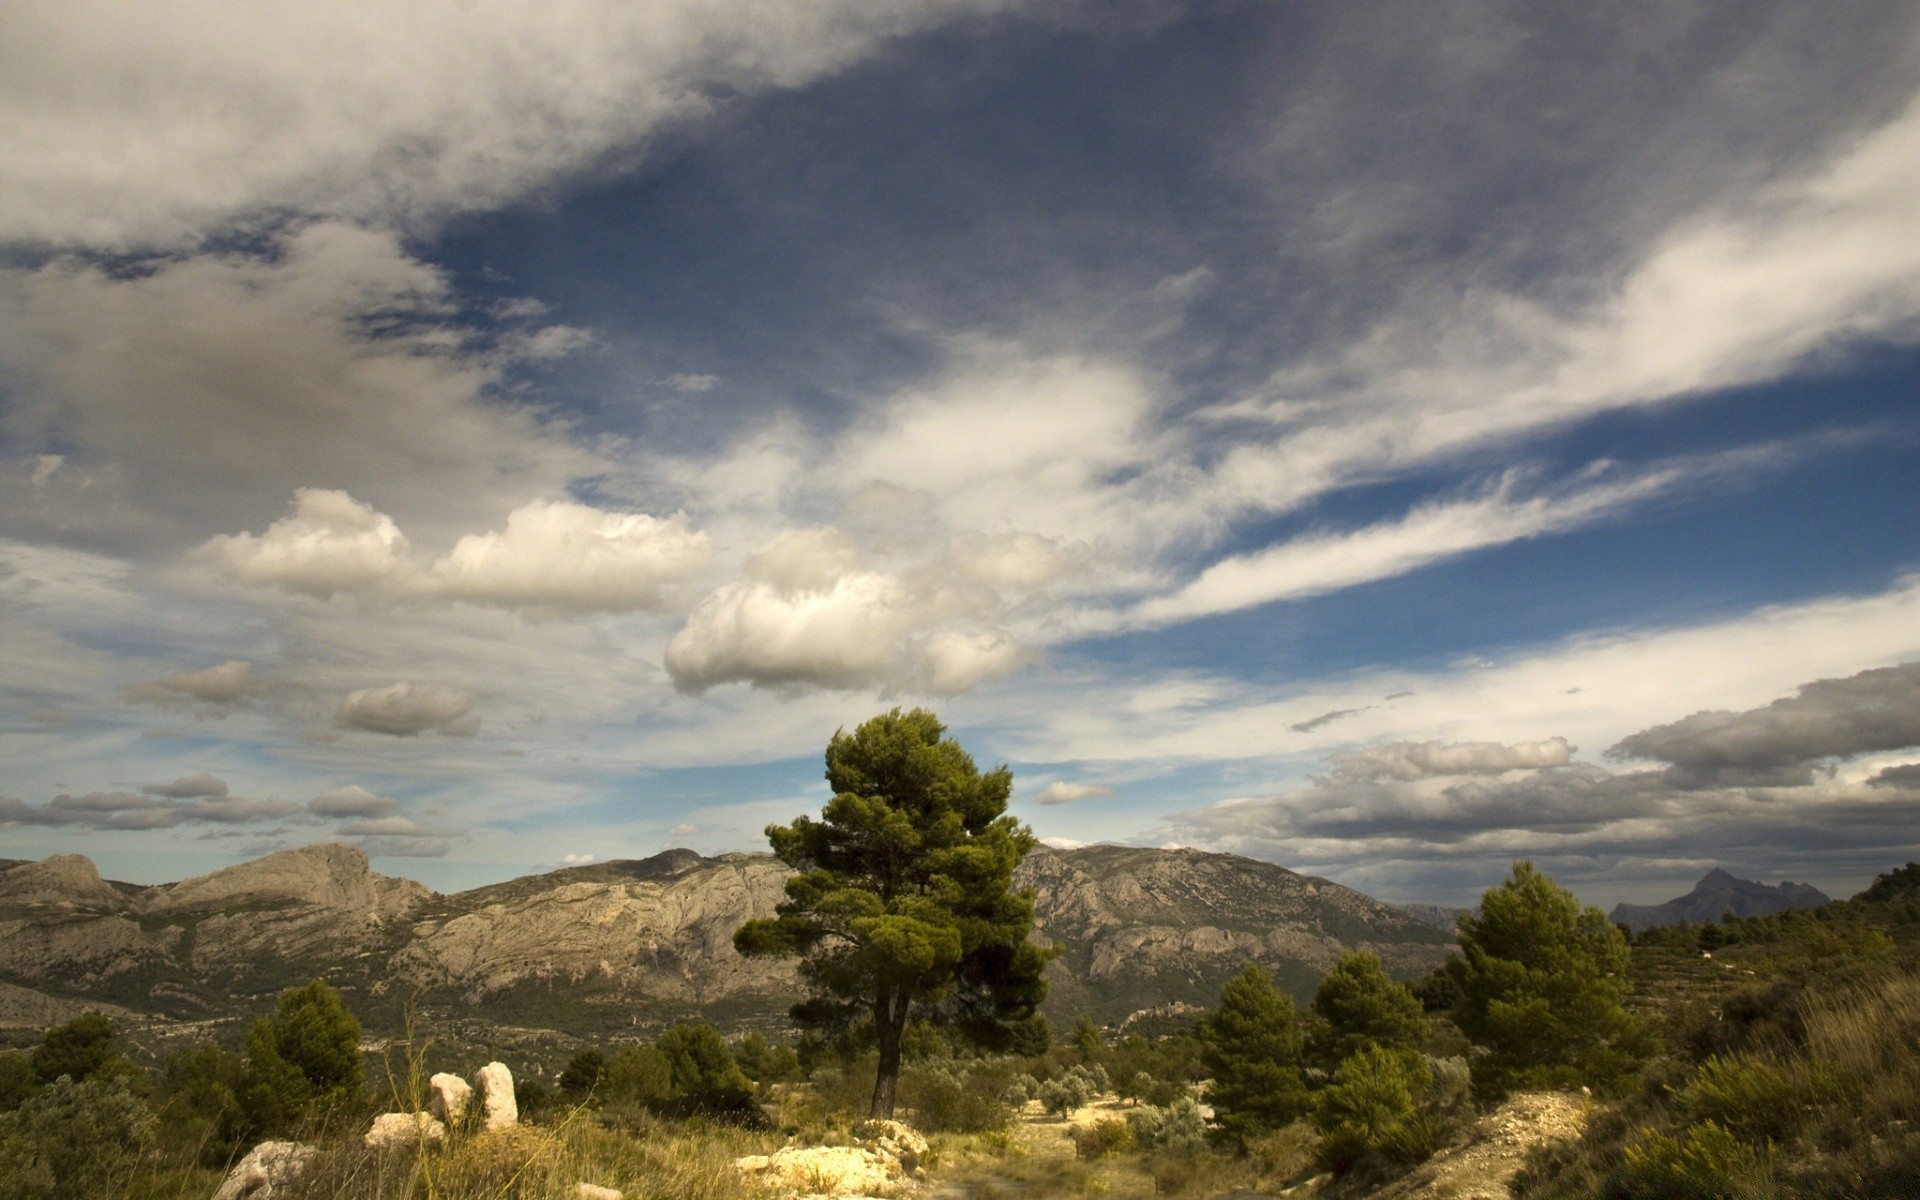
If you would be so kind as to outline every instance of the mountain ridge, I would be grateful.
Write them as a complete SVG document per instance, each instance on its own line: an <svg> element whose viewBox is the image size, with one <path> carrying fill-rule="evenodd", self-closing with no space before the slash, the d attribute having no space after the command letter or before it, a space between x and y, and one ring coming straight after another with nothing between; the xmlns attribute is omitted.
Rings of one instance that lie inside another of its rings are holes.
<svg viewBox="0 0 1920 1200"><path fill-rule="evenodd" d="M1831 898L1812 885L1787 881L1772 885L1739 878L1717 866L1708 872L1688 894L1657 905L1616 904L1609 919L1634 931L1662 925L1716 921L1729 912L1741 917L1769 915L1795 908L1813 907L1830 902Z"/></svg>

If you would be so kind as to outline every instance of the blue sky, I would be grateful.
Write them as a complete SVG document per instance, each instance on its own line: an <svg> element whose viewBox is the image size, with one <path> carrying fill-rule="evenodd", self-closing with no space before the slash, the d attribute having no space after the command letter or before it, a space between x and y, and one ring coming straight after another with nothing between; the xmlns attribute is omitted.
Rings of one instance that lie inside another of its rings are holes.
<svg viewBox="0 0 1920 1200"><path fill-rule="evenodd" d="M1666 899L1713 866L1847 892L1916 853L1920 792L1887 771L1920 751L1920 209L1920 26L1911 6L1677 5L1625 12L1482 5L897 3L402 3L353 20L336 4L245 10L186 0L161 12L80 3L25 16L1 43L0 256L0 854L86 853L120 878L177 879L275 848L337 837L366 847L380 869L451 889L585 859L758 848L761 827L824 801L818 753L833 730L900 703L935 706L979 759L1015 766L1017 811L1047 839L1196 845L1264 857L1396 899L1463 903L1529 856L1595 901Z"/></svg>

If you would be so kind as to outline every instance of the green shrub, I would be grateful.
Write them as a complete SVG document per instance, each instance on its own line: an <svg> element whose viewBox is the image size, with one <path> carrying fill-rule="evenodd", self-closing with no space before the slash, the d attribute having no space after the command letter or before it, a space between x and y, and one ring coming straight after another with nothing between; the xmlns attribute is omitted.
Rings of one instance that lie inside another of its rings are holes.
<svg viewBox="0 0 1920 1200"><path fill-rule="evenodd" d="M153 1112L120 1079L75 1081L64 1073L0 1121L0 1200L65 1200L69 1197L123 1193L138 1158L153 1136Z"/></svg>
<svg viewBox="0 0 1920 1200"><path fill-rule="evenodd" d="M631 1045L622 1048L606 1063L598 1079L598 1095L602 1103L608 1105L645 1106L664 1099L672 1092L672 1076L671 1065L666 1056L653 1046Z"/></svg>
<svg viewBox="0 0 1920 1200"><path fill-rule="evenodd" d="M1005 1071L977 1067L971 1070L950 1062L913 1067L904 1072L900 1084L900 1101L913 1111L916 1127L929 1132L981 1133L1006 1127L1013 1118L1013 1106L1007 1101L1010 1088ZM1020 1105L1025 1103L1025 1087L1020 1085Z"/></svg>
<svg viewBox="0 0 1920 1200"><path fill-rule="evenodd" d="M335 990L318 978L304 986L285 990L280 994L274 1013L257 1021L248 1033L248 1073L243 1102L251 1120L266 1131L288 1131L309 1116L360 1100L365 1072L359 1049L361 1027Z"/></svg>
<svg viewBox="0 0 1920 1200"><path fill-rule="evenodd" d="M562 1091L577 1099L595 1091L606 1069L607 1063L605 1053L595 1048L588 1047L578 1050L571 1056L558 1081Z"/></svg>
<svg viewBox="0 0 1920 1200"><path fill-rule="evenodd" d="M77 1082L84 1081L100 1070L109 1059L115 1032L112 1022L101 1013L88 1011L63 1025L50 1029L39 1046L31 1052L31 1064L35 1081L45 1086L63 1075Z"/></svg>
<svg viewBox="0 0 1920 1200"><path fill-rule="evenodd" d="M256 1129L241 1100L246 1088L247 1068L244 1059L211 1045L183 1048L171 1056L162 1072L158 1092L160 1121L165 1142L173 1146L195 1145L202 1165L214 1167L230 1161Z"/></svg>
<svg viewBox="0 0 1920 1200"><path fill-rule="evenodd" d="M1645 1131L1625 1148L1620 1181L1622 1194L1630 1200L1759 1200L1773 1191L1768 1171L1756 1151L1718 1123L1705 1121L1671 1135L1654 1129Z"/></svg>
<svg viewBox="0 0 1920 1200"><path fill-rule="evenodd" d="M1197 1103L1191 1097L1184 1097L1165 1107L1142 1106L1129 1112L1126 1119L1135 1144L1143 1149L1176 1153L1195 1152L1205 1145L1208 1132L1207 1122Z"/></svg>
<svg viewBox="0 0 1920 1200"><path fill-rule="evenodd" d="M1418 1112L1416 1098L1431 1084L1431 1073L1423 1057L1370 1044L1340 1063L1331 1083L1316 1096L1314 1123L1321 1132L1319 1159L1329 1169L1342 1173L1370 1154L1396 1161L1421 1161L1433 1151L1434 1129Z"/></svg>
<svg viewBox="0 0 1920 1200"><path fill-rule="evenodd" d="M744 1074L757 1083L765 1084L795 1079L800 1073L799 1057L791 1046L772 1044L759 1030L751 1030L737 1039L732 1048L733 1056Z"/></svg>
<svg viewBox="0 0 1920 1200"><path fill-rule="evenodd" d="M1109 1118L1096 1121L1086 1127L1075 1127L1071 1132L1078 1158L1090 1161L1129 1149L1134 1141L1129 1123L1121 1119Z"/></svg>
<svg viewBox="0 0 1920 1200"><path fill-rule="evenodd" d="M1798 1130L1805 1121L1807 1105L1818 1102L1816 1090L1797 1081L1771 1063L1749 1056L1708 1059L1680 1094L1682 1104L1693 1119L1714 1122L1740 1138L1754 1142L1785 1139Z"/></svg>
<svg viewBox="0 0 1920 1200"><path fill-rule="evenodd" d="M16 1052L0 1053L0 1113L9 1112L15 1109L31 1095L37 1087L29 1054Z"/></svg>

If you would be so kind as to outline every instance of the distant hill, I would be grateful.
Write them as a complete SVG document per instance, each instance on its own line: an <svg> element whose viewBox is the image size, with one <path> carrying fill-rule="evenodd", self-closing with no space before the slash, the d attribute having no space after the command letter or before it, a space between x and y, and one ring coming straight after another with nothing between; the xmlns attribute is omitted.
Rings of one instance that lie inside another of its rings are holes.
<svg viewBox="0 0 1920 1200"><path fill-rule="evenodd" d="M1611 915L1612 921L1635 931L1656 926L1716 921L1729 912L1739 916L1762 916L1797 908L1810 908L1830 902L1830 898L1812 885L1788 882L1772 885L1740 879L1717 867L1702 878L1690 893L1659 905L1647 906L1617 904Z"/></svg>
<svg viewBox="0 0 1920 1200"><path fill-rule="evenodd" d="M1920 899L1920 863L1909 862L1903 867L1881 874L1864 890L1856 896L1855 900L1873 903L1893 903Z"/></svg>
<svg viewBox="0 0 1920 1200"><path fill-rule="evenodd" d="M778 1023L800 990L792 963L739 957L730 938L745 919L772 914L788 870L766 853L703 857L689 850L558 870L450 895L372 872L359 849L330 844L283 852L180 883L143 887L103 881L88 859L72 854L0 869L0 982L36 992L11 1009L38 1014L66 1001L103 1001L174 1020L222 1020L260 1011L279 989L320 975L341 989L372 1029L394 1029L407 1009L436 1022L604 1033L698 1017L726 1026ZM1403 977L1423 972L1446 956L1450 934L1349 888L1255 860L1196 851L1096 846L1070 850L1036 849L1021 866L1017 883L1035 889L1037 935L1064 948L1049 968L1055 1019L1085 1013L1111 1025L1144 1008L1211 1004L1228 975L1257 961L1303 998L1345 949L1367 947Z"/></svg>

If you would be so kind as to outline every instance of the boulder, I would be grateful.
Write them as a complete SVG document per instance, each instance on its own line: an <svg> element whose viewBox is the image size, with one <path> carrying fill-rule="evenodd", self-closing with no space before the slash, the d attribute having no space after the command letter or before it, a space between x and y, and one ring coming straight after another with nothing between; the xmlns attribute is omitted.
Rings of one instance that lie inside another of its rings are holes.
<svg viewBox="0 0 1920 1200"><path fill-rule="evenodd" d="M872 1120L863 1124L857 1132L860 1140L869 1144L879 1153L896 1161L904 1172L911 1174L917 1171L928 1150L928 1144L925 1138L910 1126L895 1120Z"/></svg>
<svg viewBox="0 0 1920 1200"><path fill-rule="evenodd" d="M233 1167L214 1195L213 1200L271 1200L277 1189L287 1185L300 1174L318 1150L314 1147L288 1141L268 1141L257 1145Z"/></svg>
<svg viewBox="0 0 1920 1200"><path fill-rule="evenodd" d="M578 1200L623 1200L623 1193L619 1190L582 1182L575 1185L575 1195Z"/></svg>
<svg viewBox="0 0 1920 1200"><path fill-rule="evenodd" d="M389 1113L377 1116L365 1137L365 1145L372 1149L389 1149L409 1147L422 1143L431 1145L443 1143L446 1136L446 1127L430 1113L423 1112Z"/></svg>
<svg viewBox="0 0 1920 1200"><path fill-rule="evenodd" d="M451 1073L437 1073L430 1078L429 1085L432 1095L429 1106L432 1115L451 1126L458 1124L465 1114L472 1097L473 1089L465 1080Z"/></svg>
<svg viewBox="0 0 1920 1200"><path fill-rule="evenodd" d="M513 1080L510 1070L502 1063L495 1061L487 1064L475 1072L472 1078L472 1084L481 1105L484 1116L484 1127L488 1132L517 1125L518 1114Z"/></svg>
<svg viewBox="0 0 1920 1200"><path fill-rule="evenodd" d="M901 1189L903 1170L899 1160L868 1147L813 1146L783 1148L771 1156L755 1155L736 1159L735 1166L743 1173L757 1176L777 1191L788 1194L834 1198L888 1196Z"/></svg>

